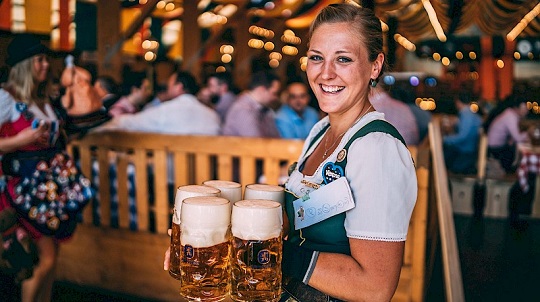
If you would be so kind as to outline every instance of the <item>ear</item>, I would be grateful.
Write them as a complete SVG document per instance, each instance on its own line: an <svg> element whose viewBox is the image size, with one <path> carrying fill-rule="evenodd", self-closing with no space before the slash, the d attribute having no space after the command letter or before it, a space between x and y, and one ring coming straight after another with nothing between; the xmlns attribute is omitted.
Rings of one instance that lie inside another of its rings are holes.
<svg viewBox="0 0 540 302"><path fill-rule="evenodd" d="M179 82L175 84L178 92L180 94L184 94L186 92L184 88L184 86L182 82Z"/></svg>
<svg viewBox="0 0 540 302"><path fill-rule="evenodd" d="M385 57L384 53L379 53L377 57L372 63L371 78L373 79L377 79L379 76L383 68Z"/></svg>

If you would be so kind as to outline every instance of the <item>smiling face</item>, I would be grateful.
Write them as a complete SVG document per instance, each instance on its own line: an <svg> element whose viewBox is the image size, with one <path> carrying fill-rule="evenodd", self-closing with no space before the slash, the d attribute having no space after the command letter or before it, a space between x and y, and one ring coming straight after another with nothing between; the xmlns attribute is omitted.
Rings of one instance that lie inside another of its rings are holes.
<svg viewBox="0 0 540 302"><path fill-rule="evenodd" d="M379 54L374 62L370 62L367 50L358 33L354 31L348 23L339 22L322 24L315 29L311 37L308 53L307 75L309 83L319 103L320 109L329 114L342 114L350 110L357 113L364 107L369 90L369 80L378 78L384 59L384 54Z"/></svg>

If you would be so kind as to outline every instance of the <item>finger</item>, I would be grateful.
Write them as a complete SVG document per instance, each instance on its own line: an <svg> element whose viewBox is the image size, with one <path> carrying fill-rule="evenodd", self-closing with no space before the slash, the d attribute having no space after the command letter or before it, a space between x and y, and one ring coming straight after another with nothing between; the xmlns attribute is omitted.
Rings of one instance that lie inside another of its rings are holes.
<svg viewBox="0 0 540 302"><path fill-rule="evenodd" d="M172 229L168 229L167 232L170 237L172 233Z"/></svg>
<svg viewBox="0 0 540 302"><path fill-rule="evenodd" d="M170 254L170 247L166 250L164 260L164 270L169 270Z"/></svg>
<svg viewBox="0 0 540 302"><path fill-rule="evenodd" d="M20 243L25 251L28 253L30 252L30 248L31 240L26 231L21 228L18 228L16 231L16 235L17 239Z"/></svg>

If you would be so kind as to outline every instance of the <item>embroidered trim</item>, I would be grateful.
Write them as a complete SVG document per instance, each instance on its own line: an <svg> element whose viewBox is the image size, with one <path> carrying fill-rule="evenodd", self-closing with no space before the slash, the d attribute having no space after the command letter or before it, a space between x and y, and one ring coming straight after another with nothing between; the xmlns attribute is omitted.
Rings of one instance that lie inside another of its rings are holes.
<svg viewBox="0 0 540 302"><path fill-rule="evenodd" d="M368 240L378 241L393 242L397 242L406 241L406 236L404 239L403 237L397 238L382 237L376 236L347 236L350 238Z"/></svg>

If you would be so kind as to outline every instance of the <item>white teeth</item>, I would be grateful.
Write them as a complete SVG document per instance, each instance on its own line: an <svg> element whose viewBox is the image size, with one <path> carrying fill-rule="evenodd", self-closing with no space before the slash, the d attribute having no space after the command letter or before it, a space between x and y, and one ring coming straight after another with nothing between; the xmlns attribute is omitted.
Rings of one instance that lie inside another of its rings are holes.
<svg viewBox="0 0 540 302"><path fill-rule="evenodd" d="M321 89L325 92L330 93L335 93L340 91L344 89L346 87L342 86L334 86L320 85Z"/></svg>

